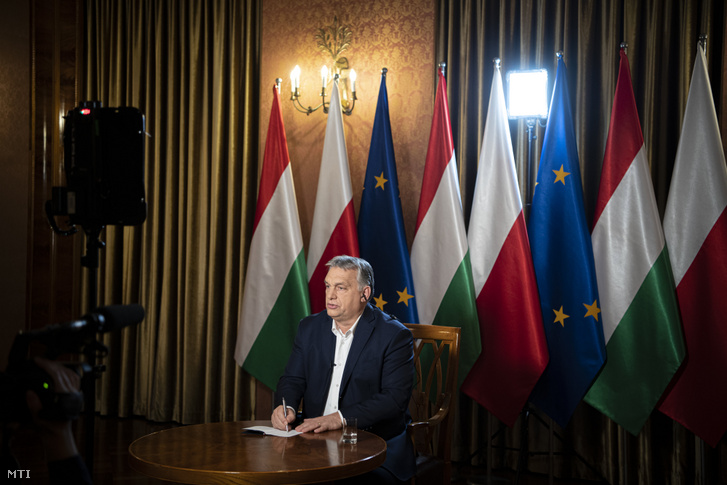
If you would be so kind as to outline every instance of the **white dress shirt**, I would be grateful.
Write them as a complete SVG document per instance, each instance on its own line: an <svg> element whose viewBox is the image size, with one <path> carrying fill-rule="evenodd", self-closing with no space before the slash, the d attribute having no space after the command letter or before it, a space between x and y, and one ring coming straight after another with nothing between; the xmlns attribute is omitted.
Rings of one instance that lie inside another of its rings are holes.
<svg viewBox="0 0 727 485"><path fill-rule="evenodd" d="M360 318L360 316L345 334L339 329L337 323L333 320L331 330L336 338L336 343L331 382L326 403L323 414L325 416L337 411L343 425L343 417L338 408L341 384L344 370L348 355L350 351L354 336L354 333Z"/></svg>

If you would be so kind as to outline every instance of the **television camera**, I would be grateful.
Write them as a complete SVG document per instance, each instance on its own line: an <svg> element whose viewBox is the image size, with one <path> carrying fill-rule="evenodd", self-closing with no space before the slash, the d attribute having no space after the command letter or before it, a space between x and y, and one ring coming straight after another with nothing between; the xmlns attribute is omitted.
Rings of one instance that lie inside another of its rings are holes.
<svg viewBox="0 0 727 485"><path fill-rule="evenodd" d="M0 373L0 423L22 423L30 421L31 417L26 402L26 390L34 391L40 398L42 405L41 418L52 420L69 420L77 418L83 407L83 398L81 393L58 393L54 391L52 378L28 357L31 345L39 344L46 348L42 356L53 361L64 354L85 354L92 352L102 357L108 353L107 347L97 340L97 334L109 332L140 323L144 319L145 313L142 305L113 305L99 308L77 320L65 323L50 325L41 329L17 333L9 354L8 365L5 372ZM93 378L91 366L86 362L66 364L69 368L83 370L84 379Z"/></svg>

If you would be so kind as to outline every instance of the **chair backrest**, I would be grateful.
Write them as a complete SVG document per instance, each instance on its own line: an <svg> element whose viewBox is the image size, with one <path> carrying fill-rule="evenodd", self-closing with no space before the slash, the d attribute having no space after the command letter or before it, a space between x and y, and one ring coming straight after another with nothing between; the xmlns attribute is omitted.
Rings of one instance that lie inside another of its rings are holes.
<svg viewBox="0 0 727 485"><path fill-rule="evenodd" d="M425 468L429 474L432 466L441 465L442 483L448 483L451 476L451 446L453 431L461 330L459 327L417 324L405 324L412 332L414 340L415 382L409 407L413 419L408 428L408 434L413 441L417 454L418 475Z"/></svg>

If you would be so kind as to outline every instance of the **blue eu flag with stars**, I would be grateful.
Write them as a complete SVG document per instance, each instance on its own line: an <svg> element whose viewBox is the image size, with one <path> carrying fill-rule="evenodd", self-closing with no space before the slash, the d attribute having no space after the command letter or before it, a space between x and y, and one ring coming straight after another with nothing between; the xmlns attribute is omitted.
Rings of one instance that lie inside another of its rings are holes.
<svg viewBox="0 0 727 485"><path fill-rule="evenodd" d="M372 303L384 311L394 316L404 323L419 323L416 307L416 298L411 270L410 258L403 220L389 113L386 83L386 72L382 76L374 123L357 227L359 238L360 255L372 265L375 279Z"/></svg>
<svg viewBox="0 0 727 485"><path fill-rule="evenodd" d="M554 88L528 226L529 236L550 358L549 363L531 395L529 400L564 428L605 361L605 348L591 239L586 220L582 192L580 170L564 62L559 56Z"/></svg>

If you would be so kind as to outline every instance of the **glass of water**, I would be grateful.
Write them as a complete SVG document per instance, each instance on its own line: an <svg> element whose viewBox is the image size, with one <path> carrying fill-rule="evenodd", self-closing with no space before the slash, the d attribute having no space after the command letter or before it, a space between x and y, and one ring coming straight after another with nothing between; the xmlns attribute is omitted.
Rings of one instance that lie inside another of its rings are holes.
<svg viewBox="0 0 727 485"><path fill-rule="evenodd" d="M345 443L350 443L354 444L357 443L357 418L344 418L345 423L344 428L342 440Z"/></svg>

